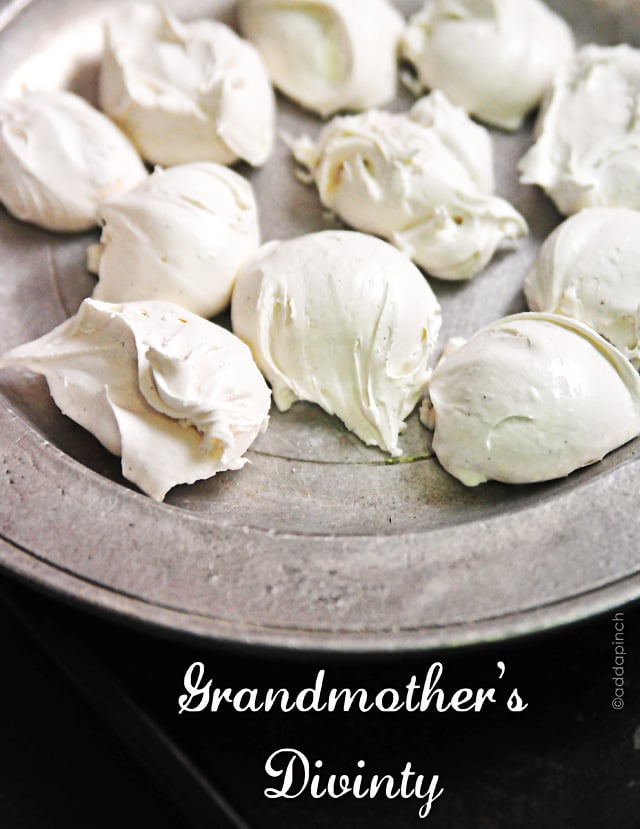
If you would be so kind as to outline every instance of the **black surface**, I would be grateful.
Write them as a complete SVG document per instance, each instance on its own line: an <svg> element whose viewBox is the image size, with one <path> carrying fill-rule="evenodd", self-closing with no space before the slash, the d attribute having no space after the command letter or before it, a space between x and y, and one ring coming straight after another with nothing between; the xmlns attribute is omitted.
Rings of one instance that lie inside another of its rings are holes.
<svg viewBox="0 0 640 829"><path fill-rule="evenodd" d="M5 829L50 829L60 827L91 827L95 829L112 829L117 826L153 826L158 829L180 826L181 817L173 803L131 757L119 738L109 731L87 703L56 667L4 604L0 602L0 626L4 659L0 695L0 828ZM33 612L38 612L39 598L33 605Z"/></svg>
<svg viewBox="0 0 640 829"><path fill-rule="evenodd" d="M170 641L66 607L4 577L0 580L5 666L0 724L4 749L0 754L0 827L130 827L249 826L255 829L328 826L338 829L426 826L435 829L640 829L640 603L623 608L625 657L624 709L613 710L614 613L555 633L461 652L379 658L345 657L300 657L255 650L242 653ZM215 687L287 688L293 693L314 684L318 670L326 670L325 687L366 688L372 695L389 686L401 691L414 674L421 683L431 663L440 660L444 667L443 689L498 687L497 702L479 713L358 713L239 713L232 710L178 714L185 670L195 661L202 661ZM399 775L407 762L427 777L438 773L444 792L424 821L417 815L422 800L408 799L266 799L263 789L277 784L264 772L268 755L283 747L297 748L313 761L322 760L323 772L356 775L358 759L366 762L365 771ZM509 713L504 702L515 685L529 707L522 713ZM498 661L506 663L505 677L499 681Z"/></svg>

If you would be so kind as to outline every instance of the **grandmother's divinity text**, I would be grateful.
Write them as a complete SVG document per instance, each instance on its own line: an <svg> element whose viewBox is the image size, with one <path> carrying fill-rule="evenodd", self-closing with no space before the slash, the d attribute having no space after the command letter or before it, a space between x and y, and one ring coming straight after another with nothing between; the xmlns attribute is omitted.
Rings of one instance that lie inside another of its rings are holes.
<svg viewBox="0 0 640 829"><path fill-rule="evenodd" d="M216 686L212 677L207 677L204 662L194 662L188 667L183 680L184 692L178 699L179 713L221 712L226 708L239 713L250 712L352 712L356 713L379 712L440 713L451 711L462 713L479 713L487 706L504 703L510 712L519 713L528 708L515 687L508 697L496 687L482 688L463 687L454 691L446 691L439 686L444 672L444 665L438 661L429 666L422 681L414 674L403 688L389 687L374 691L364 688L335 688L326 683L326 670L318 671L313 685L295 692L285 688L235 688ZM326 770L322 759L312 758L296 747L289 746L274 750L265 761L265 771L273 784L264 788L264 796L271 799L293 799L305 795L315 799L337 799L348 796L358 799L372 799L380 796L389 799L416 799L419 803L418 815L421 819L428 817L436 800L445 792L438 774L426 775L415 770L411 761L392 773L380 773L369 771L365 760L359 759L351 773L337 773ZM504 678L507 666L502 662L498 662L499 681Z"/></svg>

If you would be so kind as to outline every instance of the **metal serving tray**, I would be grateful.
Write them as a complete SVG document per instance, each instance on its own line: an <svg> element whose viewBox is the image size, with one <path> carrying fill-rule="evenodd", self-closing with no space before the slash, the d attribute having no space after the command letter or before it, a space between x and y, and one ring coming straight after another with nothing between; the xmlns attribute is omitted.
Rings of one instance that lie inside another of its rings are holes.
<svg viewBox="0 0 640 829"><path fill-rule="evenodd" d="M254 446L246 469L172 491L163 505L136 492L120 475L119 461L55 408L42 378L10 370L0 373L0 563L14 572L56 592L132 620L221 641L344 651L383 651L471 644L539 630L582 618L640 595L640 469L638 440L563 481L515 488L495 483L468 490L446 474L430 454L429 435L412 416L404 442L405 462L391 464L382 452L368 448L313 405L297 404L288 414L273 413L270 429ZM13 92L25 83L48 87L67 86L94 100L102 18L119 0L18 0L0 3L0 91ZM85 268L85 248L99 234L55 235L15 221L0 209L0 351L43 334L73 313L95 283ZM494 131L498 190L529 219L531 235L499 255L485 272L466 285L431 281L444 309L444 336L468 335L495 318L524 309L522 280L542 241L561 218L539 191L518 185L514 164L531 142L531 123L515 136ZM264 239L289 237L338 224L324 213L313 190L295 179L293 161L281 141L271 162L259 171L239 167L253 182L260 205ZM549 3L567 18L580 41L640 43L640 7L635 0L555 0ZM210 14L233 23L232 2L176 0L171 7L185 19ZM279 131L317 133L321 122L279 99ZM411 97L403 92L392 108L408 108ZM400 2L403 12L413 12L420 3Z"/></svg>

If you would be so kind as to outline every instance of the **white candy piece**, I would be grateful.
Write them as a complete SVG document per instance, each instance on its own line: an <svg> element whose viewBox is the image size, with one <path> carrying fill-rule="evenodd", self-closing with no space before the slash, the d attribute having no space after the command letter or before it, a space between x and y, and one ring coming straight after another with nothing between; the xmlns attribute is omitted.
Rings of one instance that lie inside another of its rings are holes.
<svg viewBox="0 0 640 829"><path fill-rule="evenodd" d="M591 208L580 212L565 221L544 242L538 258L525 279L525 293L530 310L566 315L589 325L619 349L636 367L640 369L640 212L624 208Z"/></svg>
<svg viewBox="0 0 640 829"><path fill-rule="evenodd" d="M287 411L297 399L316 403L330 414L336 414L365 444L379 446L393 455L399 455L398 436L403 430L403 424L424 391L429 376L427 363L437 343L441 320L439 305L426 280L410 261L388 244L374 237L347 231L325 231L282 242L271 242L263 246L255 259L240 271L232 299L232 321L234 332L249 344L258 365L272 385L274 401L281 411Z"/></svg>
<svg viewBox="0 0 640 829"><path fill-rule="evenodd" d="M415 65L421 83L428 88L440 88L455 103L485 122L507 130L518 130L527 113L538 105L559 64L570 58L574 50L573 36L567 24L539 0L427 0L423 9L411 18L402 39L401 50L403 57Z"/></svg>
<svg viewBox="0 0 640 829"><path fill-rule="evenodd" d="M45 375L55 402L63 413L91 432L111 452L122 457L122 474L158 502L174 485L210 478L220 471L240 469L246 462L242 457L257 435L267 427L270 393L246 346L228 331L174 305L155 301L114 305L86 299L77 314L40 339L11 350L0 359L0 367L20 366Z"/></svg>
<svg viewBox="0 0 640 829"><path fill-rule="evenodd" d="M263 164L272 152L275 128L275 103L273 91L263 63L255 48L222 23L206 20L183 23L152 5L134 2L125 4L107 20L105 51L101 68L99 91L101 108L124 130L148 161L166 166L197 161L209 161L227 164L241 158L255 166Z"/></svg>
<svg viewBox="0 0 640 829"><path fill-rule="evenodd" d="M242 31L258 48L264 59L273 83L286 95L306 108L326 117L340 110L361 110L388 103L396 94L398 45L405 21L388 0L252 0L239 0L238 15Z"/></svg>
<svg viewBox="0 0 640 829"><path fill-rule="evenodd" d="M640 434L640 378L628 359L586 325L565 317L538 313L522 313L491 323L437 365L429 385L429 396L435 415L434 451L443 467L467 486L474 486L492 479L508 483L528 483L564 477L576 469L598 461L608 453ZM423 409L424 421L428 418L428 406Z"/></svg>
<svg viewBox="0 0 640 829"><path fill-rule="evenodd" d="M246 179L224 166L203 162L156 170L141 186L118 197L105 201L99 208L99 218L103 228L101 242L89 248L88 267L100 275L93 297L110 303L149 299L170 301L204 317L214 316L228 305L236 275L241 265L255 253L260 241L257 209L251 185Z"/></svg>
<svg viewBox="0 0 640 829"><path fill-rule="evenodd" d="M578 51L573 61L558 72L537 125L537 141L519 163L522 183L540 185L553 200L561 213L571 215L586 207L617 206L640 210L640 131L637 100L640 95L640 51L627 46L605 47L590 45Z"/></svg>
<svg viewBox="0 0 640 829"><path fill-rule="evenodd" d="M508 202L492 195L494 187L492 146L488 132L468 118L462 109L452 105L442 93L436 91L415 104L407 115L375 110L355 116L337 117L325 126L316 142L304 137L291 143L295 158L308 169L317 187L321 202L354 228L386 238L432 275L446 280L465 280L473 277L486 266L503 240L519 238L527 233L526 221Z"/></svg>
<svg viewBox="0 0 640 829"><path fill-rule="evenodd" d="M0 200L15 217L52 231L65 232L85 231L97 224L96 208L104 198L134 187L147 177L146 169L136 151L129 141L111 121L81 98L67 91L31 91L19 98L0 100Z"/></svg>

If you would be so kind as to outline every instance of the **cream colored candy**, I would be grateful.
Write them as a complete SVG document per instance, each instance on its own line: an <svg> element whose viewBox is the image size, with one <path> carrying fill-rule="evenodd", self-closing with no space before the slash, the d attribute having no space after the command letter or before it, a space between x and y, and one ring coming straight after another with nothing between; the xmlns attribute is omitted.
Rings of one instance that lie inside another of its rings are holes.
<svg viewBox="0 0 640 829"><path fill-rule="evenodd" d="M222 23L206 20L183 23L152 5L134 2L126 4L107 20L105 51L100 74L100 105L131 138L145 159L156 164L169 165L198 161L210 161L228 164L240 158L254 165L262 165L271 153L275 127L275 105L273 91L260 56L251 44L241 39Z"/></svg>
<svg viewBox="0 0 640 829"><path fill-rule="evenodd" d="M261 52L273 82L283 93L305 107L326 117L340 110L361 110L386 103L395 96L397 77L397 50L404 23L403 16L386 0L245 0L240 0L237 7L242 30Z"/></svg>
<svg viewBox="0 0 640 829"><path fill-rule="evenodd" d="M589 327L559 315L527 313L508 317L490 324L438 364L429 383L430 404L435 412L434 450L444 469L470 487L492 479L508 483L526 483L560 478L595 461L640 434L640 378L629 361ZM428 419L428 404L422 407L423 422Z"/></svg>
<svg viewBox="0 0 640 829"><path fill-rule="evenodd" d="M438 302L424 278L410 261L388 244L374 237L347 231L326 231L283 242L271 242L263 246L254 260L241 269L232 298L232 321L234 332L249 344L259 367L272 385L274 400L280 411L288 410L297 399L309 401L338 416L365 444L378 446L394 455L399 455L398 436L425 388L428 377L427 363L437 343L441 320Z"/></svg>
<svg viewBox="0 0 640 829"><path fill-rule="evenodd" d="M521 182L541 186L553 200L562 214L569 215L587 207L619 206L640 209L640 122L638 118L638 98L640 94L640 51L627 46L605 47L591 45L580 49L571 63L558 72L537 126L537 141L520 162Z"/></svg>
<svg viewBox="0 0 640 829"><path fill-rule="evenodd" d="M427 0L423 9L411 18L403 36L401 50L404 57L416 66L420 81L426 88L439 88L466 111L491 124L509 130L518 129L527 113L538 105L558 66L573 54L574 44L570 28L540 0Z"/></svg>
<svg viewBox="0 0 640 829"><path fill-rule="evenodd" d="M111 302L151 299L171 301L205 317L216 315L228 305L236 275L241 265L256 252L260 239L257 210L252 188L248 181L228 168L217 164L203 162L156 170L142 186L101 204L99 215L103 229L101 243L89 249L89 268L99 273L99 281L93 294L96 299Z"/></svg>
<svg viewBox="0 0 640 829"><path fill-rule="evenodd" d="M558 313L577 319L592 327L613 344L639 368L640 360L640 212L622 208L591 208L574 215L559 226L543 244L538 258L525 279L525 293L531 310Z"/></svg>
<svg viewBox="0 0 640 829"><path fill-rule="evenodd" d="M355 116L337 117L324 127L316 143L304 137L292 143L295 158L308 169L317 187L321 202L354 228L385 237L433 276L451 280L470 279L485 267L503 240L517 238L528 232L525 220L508 202L492 195L494 186L492 145L488 132L470 120L461 109L452 105L442 93L437 91L416 103L407 115L375 110Z"/></svg>
<svg viewBox="0 0 640 829"><path fill-rule="evenodd" d="M145 302L114 305L86 299L77 314L40 339L11 350L0 359L0 367L20 366L45 375L55 402L62 412L93 433L108 450L122 457L122 474L155 500L161 500L174 485L208 478L221 471L241 468L246 461L242 457L257 435L267 427L270 394L246 346L229 332L170 303Z"/></svg>
<svg viewBox="0 0 640 829"><path fill-rule="evenodd" d="M96 208L104 198L131 188L145 180L147 172L135 149L124 135L103 115L78 96L64 91L31 91L19 98L0 100L0 200L13 216L53 231L74 232L87 230L97 223Z"/></svg>

